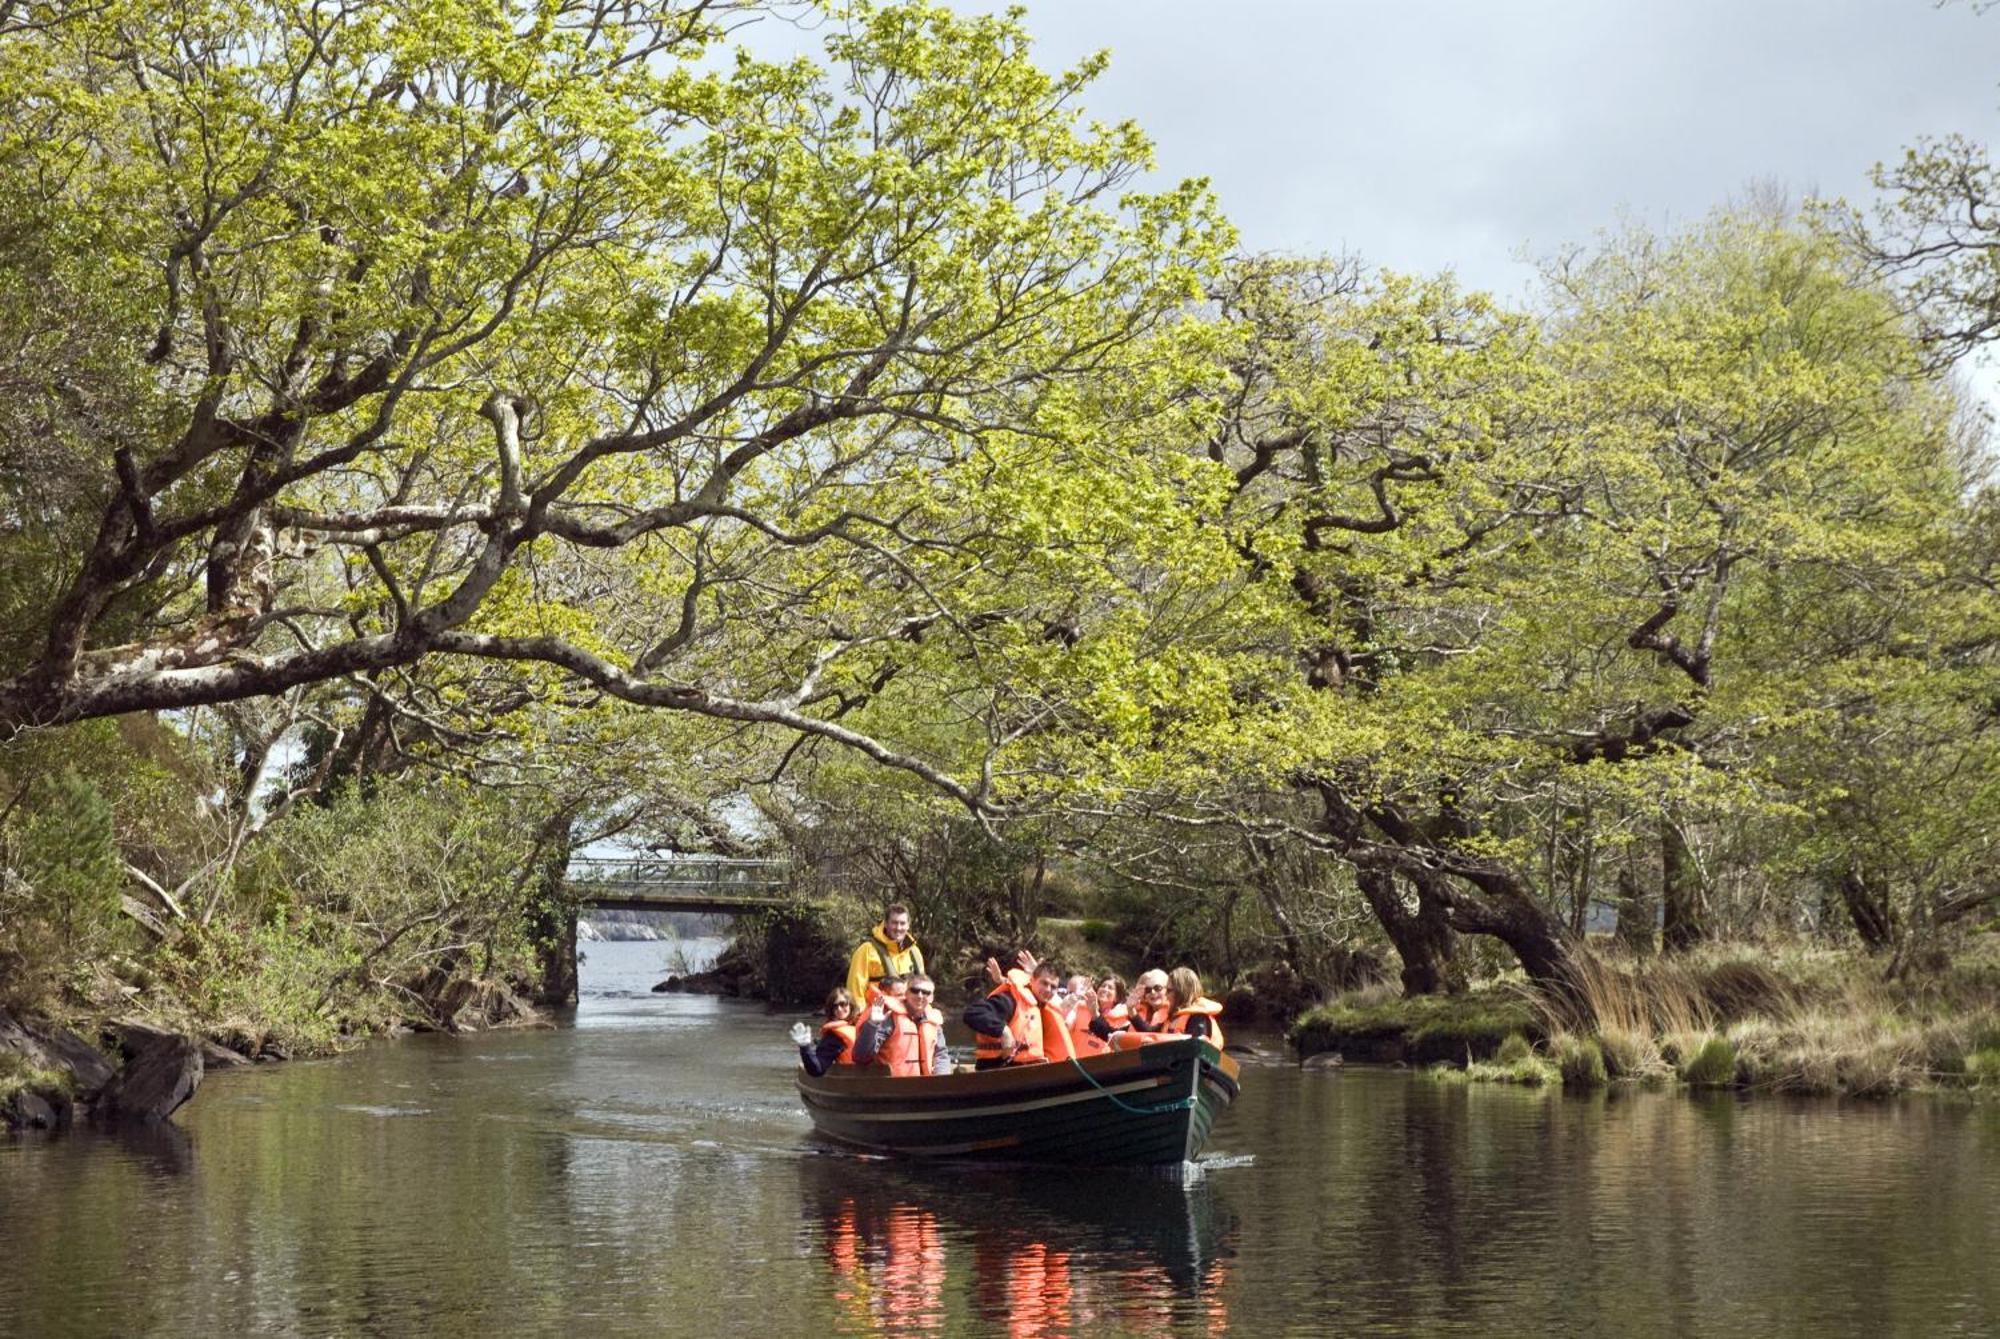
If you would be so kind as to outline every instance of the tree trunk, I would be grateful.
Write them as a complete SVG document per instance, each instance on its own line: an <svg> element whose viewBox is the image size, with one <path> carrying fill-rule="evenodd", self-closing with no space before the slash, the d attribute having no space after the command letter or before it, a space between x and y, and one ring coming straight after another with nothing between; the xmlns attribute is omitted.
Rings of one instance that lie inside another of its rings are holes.
<svg viewBox="0 0 2000 1339"><path fill-rule="evenodd" d="M1664 909L1662 933L1663 948L1670 953L1686 951L1707 940L1709 936L1706 892L1681 827L1668 817L1660 822L1662 890Z"/></svg>
<svg viewBox="0 0 2000 1339"><path fill-rule="evenodd" d="M1877 953L1886 951L1894 946L1897 937L1893 911L1885 888L1867 879L1853 866L1849 866L1838 878L1838 888L1847 911L1857 933L1868 950Z"/></svg>
<svg viewBox="0 0 2000 1339"><path fill-rule="evenodd" d="M1250 837L1247 844L1250 852L1254 883L1262 901L1278 930L1283 947L1285 964L1302 980L1306 979L1307 965L1302 936L1285 905L1278 879L1272 861L1272 847L1268 841Z"/></svg>
<svg viewBox="0 0 2000 1339"><path fill-rule="evenodd" d="M1391 871L1366 868L1358 872L1358 883L1370 906L1403 961L1401 980L1405 996L1457 992L1465 987L1464 975L1455 957L1456 936L1446 918L1446 903L1436 895L1435 875L1425 874L1412 879L1418 895L1414 912L1404 902Z"/></svg>
<svg viewBox="0 0 2000 1339"><path fill-rule="evenodd" d="M1649 885L1643 881L1628 867L1620 871L1617 882L1618 892L1616 939L1636 955L1652 955L1656 950L1655 929L1659 913L1658 899Z"/></svg>
<svg viewBox="0 0 2000 1339"><path fill-rule="evenodd" d="M546 1007L564 1008L576 1003L578 994L577 935L577 904L567 882L567 867L572 847L571 831L565 819L560 835L550 845L537 876L538 887L530 902L528 931L537 955L537 978L533 1002Z"/></svg>

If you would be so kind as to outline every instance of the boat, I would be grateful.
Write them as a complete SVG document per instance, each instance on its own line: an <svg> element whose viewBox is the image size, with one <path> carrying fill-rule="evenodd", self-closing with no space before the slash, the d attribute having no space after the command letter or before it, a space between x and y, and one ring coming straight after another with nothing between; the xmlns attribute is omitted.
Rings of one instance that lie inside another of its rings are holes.
<svg viewBox="0 0 2000 1339"><path fill-rule="evenodd" d="M1085 1059L925 1077L894 1077L841 1066L821 1078L798 1072L797 1089L820 1135L852 1148L901 1157L1104 1166L1176 1164L1193 1160L1205 1144L1215 1117L1240 1090L1240 1066L1203 1037L1177 1037Z"/></svg>

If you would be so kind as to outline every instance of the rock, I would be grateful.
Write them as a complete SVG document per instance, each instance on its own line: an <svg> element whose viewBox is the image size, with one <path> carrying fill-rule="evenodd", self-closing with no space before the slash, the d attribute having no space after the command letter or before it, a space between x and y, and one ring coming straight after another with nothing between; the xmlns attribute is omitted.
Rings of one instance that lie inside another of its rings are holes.
<svg viewBox="0 0 2000 1339"><path fill-rule="evenodd" d="M214 1026L209 1032L210 1039L218 1045L235 1053L245 1060L254 1059L265 1043L265 1033L248 1021L238 1017L231 1017Z"/></svg>
<svg viewBox="0 0 2000 1339"><path fill-rule="evenodd" d="M31 1032L41 1044L49 1060L49 1067L65 1069L71 1075L73 1092L85 1100L90 1100L115 1078L116 1071L108 1059L76 1033L60 1027L34 1028Z"/></svg>
<svg viewBox="0 0 2000 1339"><path fill-rule="evenodd" d="M1310 1069L1327 1069L1344 1067L1344 1058L1339 1052L1326 1052L1307 1057L1301 1061L1301 1068Z"/></svg>
<svg viewBox="0 0 2000 1339"><path fill-rule="evenodd" d="M651 993L679 993L682 989L682 978L676 975L667 978L651 987Z"/></svg>
<svg viewBox="0 0 2000 1339"><path fill-rule="evenodd" d="M227 1068L248 1066L251 1062L243 1055L212 1040L205 1039L199 1044L205 1069Z"/></svg>
<svg viewBox="0 0 2000 1339"><path fill-rule="evenodd" d="M0 1013L0 1048L21 1054L33 1067L68 1074L72 1091L86 1098L95 1094L113 1077L115 1070L108 1060L80 1037L66 1029L48 1025L23 1024L4 1013Z"/></svg>
<svg viewBox="0 0 2000 1339"><path fill-rule="evenodd" d="M16 1129L54 1129L67 1122L70 1107L67 1099L58 1099L61 1103L61 1109L44 1094L25 1089L16 1092L4 1104L0 1104L0 1125Z"/></svg>
<svg viewBox="0 0 2000 1339"><path fill-rule="evenodd" d="M171 1040L180 1039L179 1034L161 1025L136 1017L126 1017L106 1024L106 1036L113 1041L128 1062L149 1050Z"/></svg>
<svg viewBox="0 0 2000 1339"><path fill-rule="evenodd" d="M103 1093L93 1109L100 1115L114 1120L144 1122L165 1120L194 1094L204 1072L202 1051L194 1040L146 1026L144 1031L132 1030L127 1065Z"/></svg>

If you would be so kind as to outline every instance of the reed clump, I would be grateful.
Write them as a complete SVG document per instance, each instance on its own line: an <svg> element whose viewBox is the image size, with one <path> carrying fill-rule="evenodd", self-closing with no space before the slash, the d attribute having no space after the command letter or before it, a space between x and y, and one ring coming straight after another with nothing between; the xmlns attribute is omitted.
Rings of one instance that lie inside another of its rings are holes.
<svg viewBox="0 0 2000 1339"><path fill-rule="evenodd" d="M1571 1038L1594 1040L1609 1079L1676 1077L1692 1086L1735 1086L1772 1092L1882 1096L1926 1087L1955 1086L2000 1093L2000 997L1989 989L1989 964L1975 958L1960 974L1915 983L1886 981L1876 960L1827 950L1793 949L1767 953L1735 945L1670 959L1633 959L1598 953L1582 955L1570 996L1541 1004L1556 1063L1568 1078L1576 1053Z"/></svg>

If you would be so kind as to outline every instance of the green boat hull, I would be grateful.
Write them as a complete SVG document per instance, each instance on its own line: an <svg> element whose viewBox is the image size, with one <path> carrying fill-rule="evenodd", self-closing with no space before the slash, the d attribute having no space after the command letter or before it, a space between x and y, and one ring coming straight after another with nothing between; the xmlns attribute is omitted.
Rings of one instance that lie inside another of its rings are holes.
<svg viewBox="0 0 2000 1339"><path fill-rule="evenodd" d="M891 1078L868 1073L797 1077L799 1092L819 1134L842 1144L880 1154L919 1158L1105 1166L1175 1164L1193 1160L1205 1144L1216 1115L1234 1099L1241 1085L1238 1065L1202 1038L1182 1038L1082 1060L924 1078Z"/></svg>

